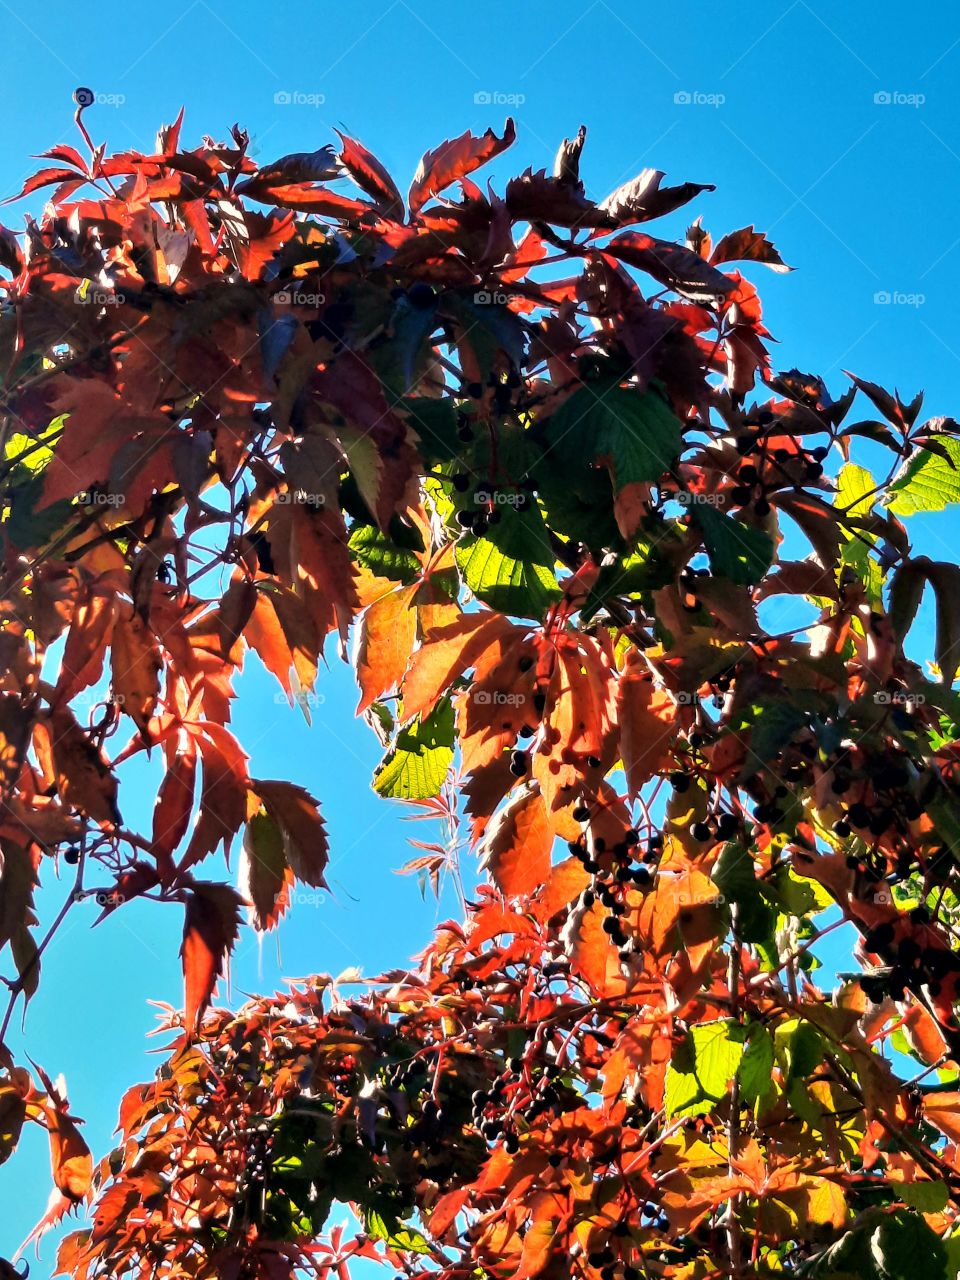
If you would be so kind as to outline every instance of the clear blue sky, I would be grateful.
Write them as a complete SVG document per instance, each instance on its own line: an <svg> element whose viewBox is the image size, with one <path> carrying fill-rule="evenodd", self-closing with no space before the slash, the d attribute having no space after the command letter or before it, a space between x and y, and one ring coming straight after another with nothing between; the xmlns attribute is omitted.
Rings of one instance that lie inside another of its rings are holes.
<svg viewBox="0 0 960 1280"><path fill-rule="evenodd" d="M666 170L670 178L718 184L695 208L715 236L752 222L772 235L794 275L754 270L776 338L775 365L818 371L841 391L843 367L911 394L925 386L929 413L959 413L960 338L955 321L960 232L955 215L960 177L955 87L960 69L960 12L948 4L911 9L891 0L835 4L777 0L736 10L694 0L664 6L624 0L426 4L373 0L358 7L241 0L225 7L199 0L146 7L119 3L16 5L0 0L0 38L4 52L4 137L0 191L13 194L31 167L28 157L60 141L75 142L70 94L81 83L103 96L84 119L113 148L151 149L156 128L186 106L184 142L223 136L235 120L249 130L262 161L329 142L335 125L359 137L383 159L404 190L423 150L456 133L518 119L519 141L491 173L550 165L558 142L584 122L590 130L581 171L591 195L599 198L647 165ZM234 992L270 990L286 976L361 966L368 975L403 962L426 941L438 907L421 903L415 881L390 874L410 856L411 826L367 788L379 752L370 731L351 720L356 697L349 674L332 655L312 729L274 700L274 685L257 672L244 678L236 722L258 777L291 777L320 796L333 839L332 898L301 905L261 947L248 931L233 965ZM96 1152L106 1150L122 1089L153 1071L144 1036L154 1023L147 996L178 1004L181 991L177 911L148 904L126 908L91 935L80 910L45 958L41 992L29 1010L24 1048L53 1075L66 1069L71 1098ZM42 1212L50 1184L45 1139L37 1130L0 1173L0 1256L10 1255ZM960 530L943 516L927 522L920 540L932 556L950 558ZM153 801L153 775L146 770L138 816L146 824ZM54 1248L48 1239L32 1275L48 1276ZM40 900L47 914L65 888L57 885ZM22 226L16 206L0 212L8 225ZM685 225L685 210L664 225L679 234Z"/></svg>

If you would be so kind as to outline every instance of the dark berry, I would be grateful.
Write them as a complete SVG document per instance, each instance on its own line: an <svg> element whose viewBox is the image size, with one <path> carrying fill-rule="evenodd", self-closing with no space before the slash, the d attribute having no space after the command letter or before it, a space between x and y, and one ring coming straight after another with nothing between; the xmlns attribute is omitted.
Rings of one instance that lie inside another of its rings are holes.
<svg viewBox="0 0 960 1280"><path fill-rule="evenodd" d="M526 752L520 750L516 750L511 754L510 767L510 771L513 776L520 777L525 776L528 770L528 756Z"/></svg>

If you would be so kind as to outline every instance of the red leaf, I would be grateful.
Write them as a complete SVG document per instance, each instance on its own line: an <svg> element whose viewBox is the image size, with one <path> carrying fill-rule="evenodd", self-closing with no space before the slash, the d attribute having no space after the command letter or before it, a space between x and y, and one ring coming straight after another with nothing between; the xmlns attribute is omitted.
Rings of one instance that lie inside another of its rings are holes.
<svg viewBox="0 0 960 1280"><path fill-rule="evenodd" d="M713 264L741 260L756 261L767 265L777 272L788 272L794 269L785 264L772 242L762 233L756 232L752 225L726 235L717 244L709 258Z"/></svg>
<svg viewBox="0 0 960 1280"><path fill-rule="evenodd" d="M239 934L241 898L230 886L220 884L199 886L187 898L181 955L185 986L184 1020L189 1035L193 1033L208 1005L218 978L222 975L225 961Z"/></svg>
<svg viewBox="0 0 960 1280"><path fill-rule="evenodd" d="M733 291L737 283L707 263L698 255L685 247L637 232L628 232L616 237L603 249L628 265L640 269L671 290L698 301L714 301Z"/></svg>
<svg viewBox="0 0 960 1280"><path fill-rule="evenodd" d="M335 130L342 142L339 159L358 186L376 201L388 218L403 219L403 200L391 176L377 158L360 143L339 130Z"/></svg>
<svg viewBox="0 0 960 1280"><path fill-rule="evenodd" d="M15 195L4 199L0 204L9 204L43 187L70 180L75 181L77 177L75 168L49 167L39 170L27 179L19 192Z"/></svg>
<svg viewBox="0 0 960 1280"><path fill-rule="evenodd" d="M507 149L515 141L516 133L514 119L507 117L502 138L498 138L493 130L489 128L480 138L467 131L455 139L445 141L438 147L425 153L421 159L408 195L408 206L412 215L417 213L426 201L444 190L454 182L464 177Z"/></svg>
<svg viewBox="0 0 960 1280"><path fill-rule="evenodd" d="M187 734L183 734L175 755L160 785L153 813L152 849L159 865L167 864L186 833L193 807L197 761L196 740Z"/></svg>

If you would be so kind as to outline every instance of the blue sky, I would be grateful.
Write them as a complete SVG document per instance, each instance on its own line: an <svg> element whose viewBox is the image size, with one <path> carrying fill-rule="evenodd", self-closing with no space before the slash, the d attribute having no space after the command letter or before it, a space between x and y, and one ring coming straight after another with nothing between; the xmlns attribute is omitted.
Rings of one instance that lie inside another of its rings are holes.
<svg viewBox="0 0 960 1280"><path fill-rule="evenodd" d="M113 148L151 149L156 128L186 106L184 141L193 146L204 133L221 139L235 120L248 129L262 161L332 141L334 125L356 135L378 154L404 189L423 150L456 133L517 119L519 142L489 170L497 179L527 166L550 166L558 142L585 122L589 131L581 172L591 195L600 198L647 165L664 169L671 179L717 183L694 207L715 236L752 222L771 236L796 273L780 277L759 268L749 273L761 288L777 366L819 371L839 394L843 367L909 394L927 388L926 413L957 413L960 340L954 318L960 235L955 216L960 175L955 86L960 66L960 12L945 4L916 18L891 0L832 5L780 0L735 11L702 2L653 6L617 0L428 4L375 0L361 7L237 1L227 8L197 1L146 8L101 0L94 9L59 2L17 7L0 0L6 137L0 165L0 192L13 194L31 167L28 157L60 141L76 142L70 93L83 83L99 95L85 122ZM248 931L233 965L234 994L272 989L284 977L360 965L368 975L407 961L456 902L422 903L415 880L391 874L412 854L405 839L423 835L368 789L379 750L369 729L352 721L356 690L331 652L312 726L275 701L275 686L252 668L243 681L236 723L257 777L292 777L320 797L333 836L332 897L297 904L279 933L259 943ZM181 922L174 909L144 904L126 908L92 934L79 910L46 956L40 993L29 1011L23 1047L53 1075L65 1069L72 1101L97 1152L106 1149L122 1089L153 1071L144 1037L155 1021L147 997L180 1003L178 948ZM0 1172L0 1256L9 1256L44 1209L49 1182L45 1137L38 1131ZM960 531L946 514L912 531L929 555L949 559ZM147 767L130 821L148 822L157 775ZM52 886L40 900L48 920L67 886ZM52 1246L48 1241L32 1275L49 1275ZM688 210L664 222L665 232L681 234ZM7 225L22 226L16 205L0 212Z"/></svg>

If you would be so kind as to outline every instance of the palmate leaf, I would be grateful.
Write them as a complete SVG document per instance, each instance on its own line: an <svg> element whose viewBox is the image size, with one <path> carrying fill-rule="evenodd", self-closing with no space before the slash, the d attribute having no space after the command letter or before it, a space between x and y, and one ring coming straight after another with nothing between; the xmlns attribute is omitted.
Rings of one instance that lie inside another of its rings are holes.
<svg viewBox="0 0 960 1280"><path fill-rule="evenodd" d="M906 464L891 484L886 501L886 507L896 515L907 516L919 512L937 512L960 500L960 440L944 436L936 439L937 450L920 448Z"/></svg>
<svg viewBox="0 0 960 1280"><path fill-rule="evenodd" d="M739 584L750 585L757 583L771 566L774 555L773 541L765 531L748 526L730 517L723 515L704 504L697 504L693 509L694 517L701 531L713 573Z"/></svg>
<svg viewBox="0 0 960 1280"><path fill-rule="evenodd" d="M374 776L373 785L378 794L387 798L410 800L424 799L437 795L444 781L453 758L454 734L454 717L452 704L445 698L425 720L417 718L409 725L401 729L394 746L384 759Z"/></svg>
<svg viewBox="0 0 960 1280"><path fill-rule="evenodd" d="M736 1073L743 1054L744 1029L732 1021L704 1022L691 1028L673 1058L667 1072L665 1087L665 1110L668 1117L705 1115L728 1094L730 1082Z"/></svg>
<svg viewBox="0 0 960 1280"><path fill-rule="evenodd" d="M521 617L540 619L561 594L554 567L555 558L550 546L549 537L538 507L533 504L522 512L509 507L502 511L501 518L481 537L465 537L456 547L456 562L465 586L482 602L501 612Z"/></svg>
<svg viewBox="0 0 960 1280"><path fill-rule="evenodd" d="M617 493L630 483L655 483L670 469L682 446L681 423L657 391L621 387L617 379L603 378L578 389L549 419L549 454L580 471L585 461L609 460Z"/></svg>

